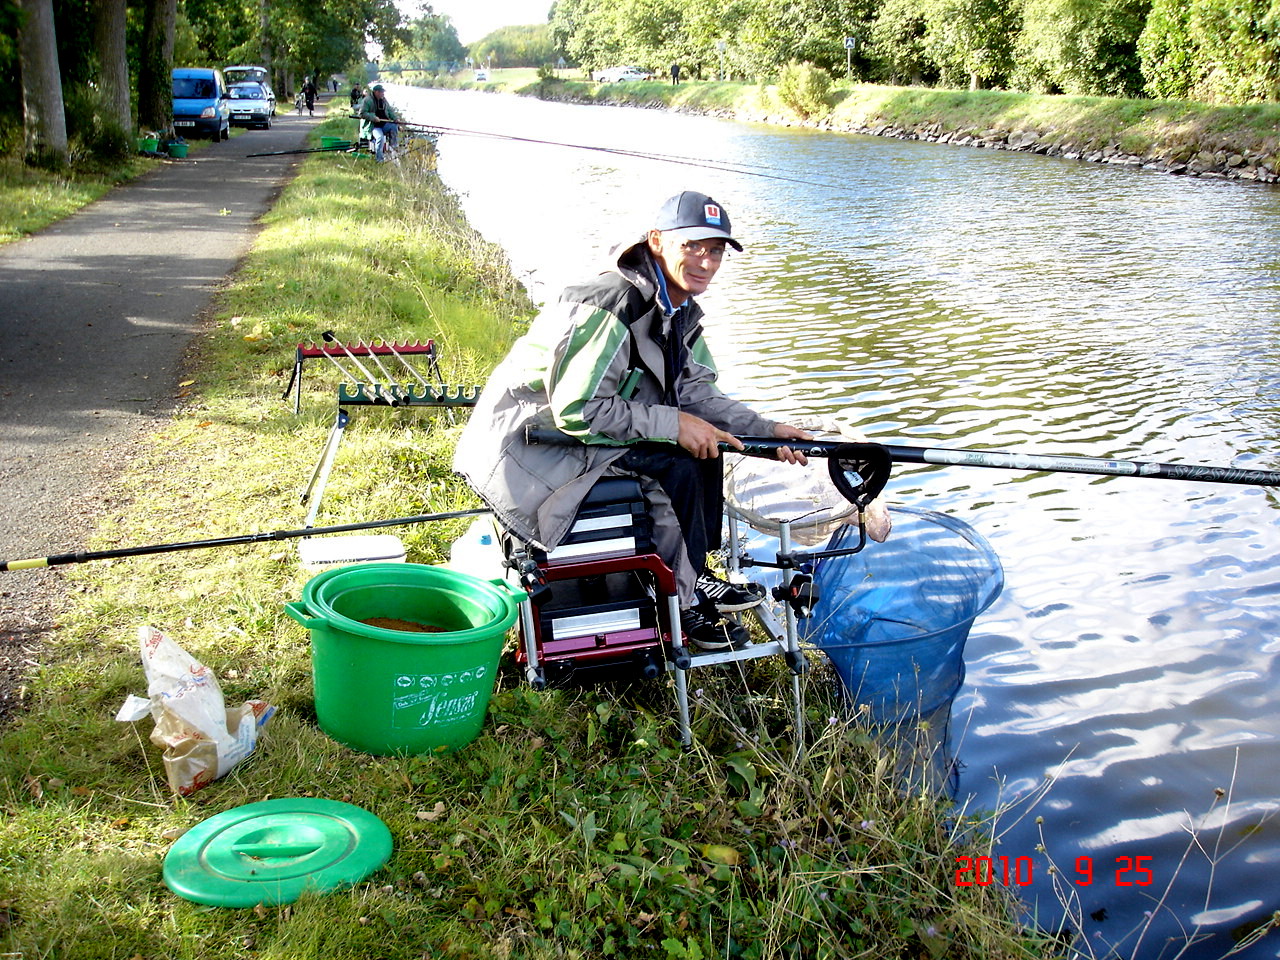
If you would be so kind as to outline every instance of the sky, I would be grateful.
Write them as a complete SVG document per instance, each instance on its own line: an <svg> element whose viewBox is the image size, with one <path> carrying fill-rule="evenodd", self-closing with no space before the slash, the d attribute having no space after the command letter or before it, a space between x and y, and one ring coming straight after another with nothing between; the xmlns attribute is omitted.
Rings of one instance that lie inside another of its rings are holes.
<svg viewBox="0 0 1280 960"><path fill-rule="evenodd" d="M460 40L466 46L482 39L497 27L545 23L553 0L428 0L435 14L449 15L456 29ZM400 6L407 14L409 4L401 2Z"/></svg>

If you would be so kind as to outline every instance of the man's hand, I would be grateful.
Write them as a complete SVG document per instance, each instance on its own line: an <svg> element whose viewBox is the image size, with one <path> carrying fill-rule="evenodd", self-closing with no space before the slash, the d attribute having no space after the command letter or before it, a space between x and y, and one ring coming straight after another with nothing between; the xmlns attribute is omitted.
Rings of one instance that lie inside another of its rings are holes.
<svg viewBox="0 0 1280 960"><path fill-rule="evenodd" d="M774 437L778 439L791 440L813 440L813 435L806 431L788 424L779 423L774 426ZM788 447L780 447L777 452L777 459L801 465L807 464L807 459L805 455Z"/></svg>
<svg viewBox="0 0 1280 960"><path fill-rule="evenodd" d="M741 451L743 445L735 436L716 427L706 420L685 412L680 412L677 442L679 446L688 451L694 457L700 459L714 458L719 456L719 443L724 442Z"/></svg>

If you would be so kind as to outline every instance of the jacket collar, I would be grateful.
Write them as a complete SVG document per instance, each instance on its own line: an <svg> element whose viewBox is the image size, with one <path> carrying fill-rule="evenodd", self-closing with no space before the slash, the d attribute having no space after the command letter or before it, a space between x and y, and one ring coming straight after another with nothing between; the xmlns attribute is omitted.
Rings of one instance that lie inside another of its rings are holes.
<svg viewBox="0 0 1280 960"><path fill-rule="evenodd" d="M648 247L647 239L619 244L610 250L611 268L642 292L646 299L654 301L662 314L664 332L668 327L677 308L672 305L667 288L666 279ZM692 313L694 300L690 297L683 305Z"/></svg>

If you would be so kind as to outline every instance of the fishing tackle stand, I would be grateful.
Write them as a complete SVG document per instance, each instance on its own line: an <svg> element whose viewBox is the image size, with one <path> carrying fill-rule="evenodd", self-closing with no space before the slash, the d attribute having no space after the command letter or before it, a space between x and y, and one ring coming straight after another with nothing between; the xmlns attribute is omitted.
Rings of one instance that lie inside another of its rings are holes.
<svg viewBox="0 0 1280 960"><path fill-rule="evenodd" d="M403 343L378 340L346 343L337 340L330 331L324 331L320 345L313 342L298 343L292 375L281 399L286 399L295 388L294 413L300 413L303 369L306 360L326 358L339 370L344 378L337 390L337 412L318 461L299 502L310 505L305 526L312 527L318 514L320 501L350 417L346 407L362 406L413 407L441 407L452 413L452 407L473 407L479 395L479 386L445 385L434 341ZM422 357L436 383L431 383L405 357ZM413 382L399 382L394 371L408 374Z"/></svg>

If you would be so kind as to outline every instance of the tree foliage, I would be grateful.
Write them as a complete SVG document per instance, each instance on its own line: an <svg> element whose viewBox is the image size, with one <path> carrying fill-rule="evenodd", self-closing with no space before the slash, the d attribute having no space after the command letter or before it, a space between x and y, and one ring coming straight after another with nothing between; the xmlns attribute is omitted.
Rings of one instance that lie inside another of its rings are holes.
<svg viewBox="0 0 1280 960"><path fill-rule="evenodd" d="M471 47L470 54L476 63L488 63L495 67L535 67L556 62L558 56L549 24L543 24L508 26L492 32Z"/></svg>
<svg viewBox="0 0 1280 960"><path fill-rule="evenodd" d="M1025 0L1022 28L1015 57L1016 64L1015 83L1022 88L1043 92L1130 97L1142 95L1144 84L1137 44L1151 8L1151 0Z"/></svg>
<svg viewBox="0 0 1280 960"><path fill-rule="evenodd" d="M6 149L18 147L16 131L23 131L29 154L61 156L67 151L63 129L71 132L80 151L100 155L120 150L132 128L132 105L136 103L137 126L150 130L168 130L171 111L170 71L175 64L223 66L238 61L274 66L287 92L290 78L306 74L323 77L365 60L365 42L374 41L388 47L406 39L394 0L126 0L102 0L0 0L0 77L24 95L0 102L0 136ZM32 41L26 48L18 41L25 35Z"/></svg>
<svg viewBox="0 0 1280 960"><path fill-rule="evenodd" d="M987 87L1127 97L1150 96L1245 102L1280 97L1280 0L729 0L719 5L683 4L670 0L557 0L551 17L552 42L569 58L587 71L628 62L660 72L676 61L693 77L727 75L745 79L775 82L786 63L807 61L839 77L850 64L856 78L878 82ZM845 50L846 37L855 40L853 56Z"/></svg>
<svg viewBox="0 0 1280 960"><path fill-rule="evenodd" d="M428 14L404 24L401 40L386 50L387 58L393 62L405 62L440 65L458 65L467 57L467 50L460 41L455 27L448 16Z"/></svg>

